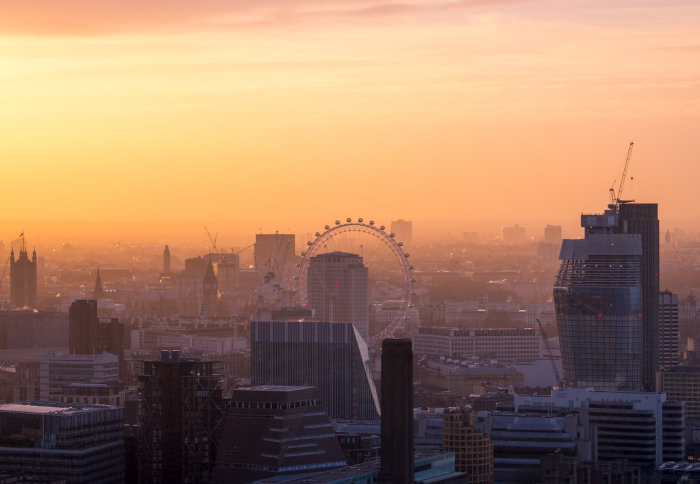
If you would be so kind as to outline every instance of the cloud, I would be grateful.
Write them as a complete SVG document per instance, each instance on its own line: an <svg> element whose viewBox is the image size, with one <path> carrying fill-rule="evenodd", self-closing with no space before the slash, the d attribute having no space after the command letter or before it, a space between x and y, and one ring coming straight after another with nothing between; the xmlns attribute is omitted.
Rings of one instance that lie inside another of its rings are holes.
<svg viewBox="0 0 700 484"><path fill-rule="evenodd" d="M251 28L290 25L313 22L341 20L358 21L365 19L414 15L422 15L427 13L496 5L500 3L516 4L533 0L418 0L412 1L378 0L63 0L0 0L0 34L12 34L88 36L161 30L203 30L215 28Z"/></svg>

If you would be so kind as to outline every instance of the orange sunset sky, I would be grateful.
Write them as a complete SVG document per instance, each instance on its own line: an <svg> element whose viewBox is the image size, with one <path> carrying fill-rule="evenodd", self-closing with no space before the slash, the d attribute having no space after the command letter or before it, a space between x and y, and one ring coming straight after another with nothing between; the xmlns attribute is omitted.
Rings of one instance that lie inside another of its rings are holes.
<svg viewBox="0 0 700 484"><path fill-rule="evenodd" d="M199 240L203 223L222 233L253 233L258 230L310 232L337 218L362 216L387 223L396 217L413 219L417 236L497 229L517 222L539 237L544 223L564 224L565 235L576 236L579 213L604 209L610 186L619 177L630 140L636 143L624 198L660 203L661 227L699 230L700 130L700 2L687 0L195 0L0 0L0 151L3 185L0 194L2 237L15 236L20 230L43 231L44 238L59 230L61 221L103 221L94 235L127 237L105 222L134 222L146 232L160 223L192 225Z"/></svg>

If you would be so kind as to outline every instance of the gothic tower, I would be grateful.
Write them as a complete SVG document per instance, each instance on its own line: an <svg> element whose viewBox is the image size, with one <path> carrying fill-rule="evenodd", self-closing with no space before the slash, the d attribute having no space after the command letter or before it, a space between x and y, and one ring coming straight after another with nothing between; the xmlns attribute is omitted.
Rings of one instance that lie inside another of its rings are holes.
<svg viewBox="0 0 700 484"><path fill-rule="evenodd" d="M24 244L19 253L19 257L15 260L14 250L11 251L10 262L11 296L11 307L16 308L33 308L36 306L37 288L37 258L35 249L30 261Z"/></svg>

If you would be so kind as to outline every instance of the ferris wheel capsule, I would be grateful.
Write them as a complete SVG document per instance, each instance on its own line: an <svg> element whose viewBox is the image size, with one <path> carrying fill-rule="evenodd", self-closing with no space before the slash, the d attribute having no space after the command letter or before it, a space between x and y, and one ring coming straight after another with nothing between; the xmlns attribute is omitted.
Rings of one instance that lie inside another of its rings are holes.
<svg viewBox="0 0 700 484"><path fill-rule="evenodd" d="M309 246L313 245L313 242L309 241L307 241L307 245Z"/></svg>
<svg viewBox="0 0 700 484"><path fill-rule="evenodd" d="M306 254L307 253L302 251L300 254L301 257L304 257ZM298 267L301 267L300 263L299 265L298 263Z"/></svg>
<svg viewBox="0 0 700 484"><path fill-rule="evenodd" d="M409 253L405 253L404 256L405 257L407 258L411 256L410 255Z"/></svg>
<svg viewBox="0 0 700 484"><path fill-rule="evenodd" d="M400 247L402 247L404 245L403 242L398 242L397 246L398 245Z"/></svg>
<svg viewBox="0 0 700 484"><path fill-rule="evenodd" d="M395 237L395 235L393 232L388 235L393 238Z"/></svg>
<svg viewBox="0 0 700 484"><path fill-rule="evenodd" d="M320 232L315 232L314 236L315 235L317 237L321 236L320 235Z"/></svg>
<svg viewBox="0 0 700 484"><path fill-rule="evenodd" d="M335 223L336 225L340 225L341 221L340 223L340 220L336 220Z"/></svg>
<svg viewBox="0 0 700 484"><path fill-rule="evenodd" d="M361 223L363 222L363 218L358 218L358 222Z"/></svg>
<svg viewBox="0 0 700 484"><path fill-rule="evenodd" d="M330 226L329 225L325 225L324 228L324 229L329 230L330 228Z"/></svg>
<svg viewBox="0 0 700 484"><path fill-rule="evenodd" d="M409 270L414 270L414 266L412 265L410 265L409 268Z"/></svg>
<svg viewBox="0 0 700 484"><path fill-rule="evenodd" d="M369 224L372 226L376 223L372 220L370 220Z"/></svg>
<svg viewBox="0 0 700 484"><path fill-rule="evenodd" d="M385 230L385 226L381 225L383 226L380 226L380 230L383 230L381 231Z"/></svg>
<svg viewBox="0 0 700 484"><path fill-rule="evenodd" d="M346 222L349 223L353 222L352 221L352 219L348 217L347 219L346 217Z"/></svg>

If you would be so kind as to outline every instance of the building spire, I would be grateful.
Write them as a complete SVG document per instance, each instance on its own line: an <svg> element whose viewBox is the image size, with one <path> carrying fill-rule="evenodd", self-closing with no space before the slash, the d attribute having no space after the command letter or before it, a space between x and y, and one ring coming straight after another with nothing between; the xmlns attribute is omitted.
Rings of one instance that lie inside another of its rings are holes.
<svg viewBox="0 0 700 484"><path fill-rule="evenodd" d="M99 268L98 267L93 294L94 299L101 299L104 295L104 293L102 285L101 277Z"/></svg>

